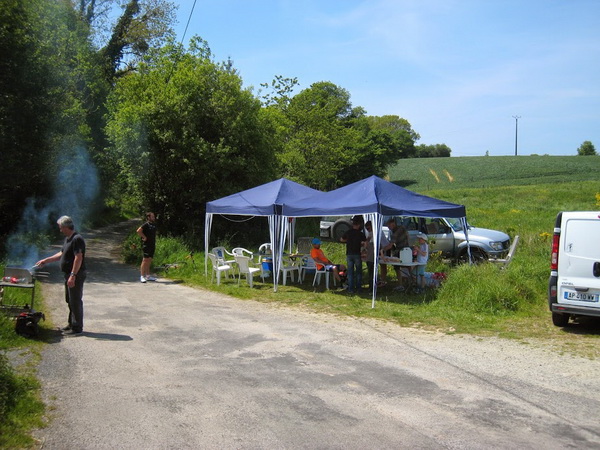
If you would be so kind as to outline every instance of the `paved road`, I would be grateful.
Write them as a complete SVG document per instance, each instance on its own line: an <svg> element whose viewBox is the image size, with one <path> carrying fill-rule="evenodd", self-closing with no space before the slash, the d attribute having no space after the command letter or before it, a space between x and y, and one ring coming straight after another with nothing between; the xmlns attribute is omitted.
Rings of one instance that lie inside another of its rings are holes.
<svg viewBox="0 0 600 450"><path fill-rule="evenodd" d="M63 338L57 332L55 341L45 349L39 371L52 419L48 427L35 433L45 449L368 449L467 449L500 448L513 449L600 448L600 399L599 362L554 354L545 348L508 341L444 335L403 328L374 321L329 316L233 298L166 280L141 285L136 269L117 263L113 257L119 231L108 229L96 234L87 233L90 272L84 295L86 322L83 336ZM62 326L66 311L57 267L52 267L52 279L43 286L54 321Z"/></svg>

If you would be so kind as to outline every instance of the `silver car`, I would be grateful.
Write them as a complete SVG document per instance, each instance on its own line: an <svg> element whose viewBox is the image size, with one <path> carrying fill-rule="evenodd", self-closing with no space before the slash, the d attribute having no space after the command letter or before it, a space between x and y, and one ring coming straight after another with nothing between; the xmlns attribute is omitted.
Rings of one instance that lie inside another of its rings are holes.
<svg viewBox="0 0 600 450"><path fill-rule="evenodd" d="M411 245L416 239L416 233L422 232L428 235L431 252L441 251L444 256L453 260L466 262L468 258L466 236L460 219L448 218L429 218L400 216L394 217L388 216L383 219L384 224L382 231L389 240L390 231L386 225L392 217L398 226L404 226L408 231ZM467 230L473 261L483 261L492 258L501 258L506 255L510 247L510 238L505 232L475 227L467 225ZM334 217L323 217L320 224L320 234L321 238L338 241L344 233L352 227L350 216L336 216Z"/></svg>
<svg viewBox="0 0 600 450"><path fill-rule="evenodd" d="M466 237L461 220L452 218L395 217L396 225L403 226L408 230L410 242L416 241L416 234L422 232L428 235L431 252L441 251L444 256L453 260L466 262L468 258ZM482 228L474 227L467 225L467 232L473 260L478 261L501 258L507 253L510 247L510 237L504 232ZM389 238L389 229L385 225L383 230ZM391 217L386 217L383 224L386 224Z"/></svg>

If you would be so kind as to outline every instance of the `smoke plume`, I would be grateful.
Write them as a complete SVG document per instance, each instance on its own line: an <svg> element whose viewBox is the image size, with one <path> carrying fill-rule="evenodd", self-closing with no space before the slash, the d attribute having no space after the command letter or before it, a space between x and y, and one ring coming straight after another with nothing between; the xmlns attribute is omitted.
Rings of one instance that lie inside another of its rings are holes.
<svg viewBox="0 0 600 450"><path fill-rule="evenodd" d="M76 227L81 227L91 211L99 190L99 183L97 170L85 147L81 145L73 145L62 152L57 162L59 169L53 186L54 198L42 201L32 198L28 199L21 219L15 231L7 240L7 265L31 267L39 260L39 250L47 246L46 237L60 216L67 215L72 217Z"/></svg>

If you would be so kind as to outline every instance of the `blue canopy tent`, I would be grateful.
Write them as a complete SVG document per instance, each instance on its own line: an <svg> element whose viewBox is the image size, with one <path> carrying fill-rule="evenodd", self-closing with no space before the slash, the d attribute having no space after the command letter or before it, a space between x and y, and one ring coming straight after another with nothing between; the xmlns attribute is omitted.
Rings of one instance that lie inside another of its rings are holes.
<svg viewBox="0 0 600 450"><path fill-rule="evenodd" d="M283 224L293 226L293 221L284 220L283 209L287 203L309 196L323 194L322 192L289 180L283 178L231 195L206 203L205 234L205 274L208 266L206 255L209 251L210 236L213 214L249 216L264 216L268 218L269 224L270 240L273 258L274 290L277 291L277 281L286 235L293 236L293 231L288 234L288 227Z"/></svg>
<svg viewBox="0 0 600 450"><path fill-rule="evenodd" d="M307 197L299 198L294 201L284 205L282 213L285 217L330 216L364 214L372 221L374 236L375 266L373 288L372 306L374 307L376 295L376 282L379 253L379 247L383 215L406 216L440 218L458 218L462 220L466 235L467 226L466 221L466 210L464 206L448 202L412 192L397 185L374 176L365 179L326 193L318 192Z"/></svg>
<svg viewBox="0 0 600 450"><path fill-rule="evenodd" d="M274 273L278 275L283 253L283 246L289 231L283 224L293 223L290 219L297 217L309 217L362 214L372 221L374 234L375 266L374 277L377 278L378 254L383 216L388 215L443 218L459 218L463 223L463 228L467 230L465 206L452 203L415 193L375 176L362 180L329 192L318 191L283 178L260 186L207 203L205 235L205 248L208 253L212 214L259 216L269 217L270 236L273 255ZM374 308L376 295L376 283L374 281L372 304ZM274 276L274 289L277 290L277 278ZM292 243L293 233L289 238ZM205 257L205 268L208 263Z"/></svg>

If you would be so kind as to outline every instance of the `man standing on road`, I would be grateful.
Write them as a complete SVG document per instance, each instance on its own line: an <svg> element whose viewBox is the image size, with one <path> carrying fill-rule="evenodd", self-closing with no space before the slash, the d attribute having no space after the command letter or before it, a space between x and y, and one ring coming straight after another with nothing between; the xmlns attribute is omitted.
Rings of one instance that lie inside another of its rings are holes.
<svg viewBox="0 0 600 450"><path fill-rule="evenodd" d="M156 278L150 275L150 271L153 257L155 252L156 235L155 214L152 212L146 212L146 222L136 230L142 241L143 259L140 268L140 280L143 284L147 281L156 281Z"/></svg>
<svg viewBox="0 0 600 450"><path fill-rule="evenodd" d="M74 224L72 219L68 216L62 216L57 221L60 231L66 237L61 250L53 256L40 260L35 265L42 266L48 263L60 260L60 267L65 279L65 299L69 308L68 326L62 329L68 335L75 335L83 333L83 287L86 277L86 268L85 259L86 245L82 236L74 230Z"/></svg>

